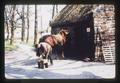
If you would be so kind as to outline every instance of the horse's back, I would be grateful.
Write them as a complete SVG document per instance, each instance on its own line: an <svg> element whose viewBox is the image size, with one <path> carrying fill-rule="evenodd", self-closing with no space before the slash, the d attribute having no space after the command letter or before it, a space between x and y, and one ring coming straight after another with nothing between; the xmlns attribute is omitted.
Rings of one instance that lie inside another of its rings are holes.
<svg viewBox="0 0 120 83"><path fill-rule="evenodd" d="M45 42L49 44L53 47L57 44L57 42L56 38L52 35L47 35L43 36L41 39L40 37L39 44L41 42Z"/></svg>
<svg viewBox="0 0 120 83"><path fill-rule="evenodd" d="M45 42L46 39L52 35L45 35L39 39L39 44L41 42Z"/></svg>

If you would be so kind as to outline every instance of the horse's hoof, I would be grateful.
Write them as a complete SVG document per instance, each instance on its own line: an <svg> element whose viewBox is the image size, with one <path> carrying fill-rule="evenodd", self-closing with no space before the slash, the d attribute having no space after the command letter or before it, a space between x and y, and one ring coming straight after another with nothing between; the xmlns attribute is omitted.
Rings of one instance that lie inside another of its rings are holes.
<svg viewBox="0 0 120 83"><path fill-rule="evenodd" d="M88 62L90 62L90 58L87 58L83 59L83 61Z"/></svg>
<svg viewBox="0 0 120 83"><path fill-rule="evenodd" d="M42 69L44 69L44 65L42 63L41 68Z"/></svg>
<svg viewBox="0 0 120 83"><path fill-rule="evenodd" d="M40 62L38 62L38 68L40 68Z"/></svg>
<svg viewBox="0 0 120 83"><path fill-rule="evenodd" d="M44 62L42 60L41 67L43 70L44 68Z"/></svg>
<svg viewBox="0 0 120 83"><path fill-rule="evenodd" d="M48 68L48 63L45 63L45 68Z"/></svg>
<svg viewBox="0 0 120 83"><path fill-rule="evenodd" d="M38 62L38 68L44 69L44 66L43 61L39 61L41 62Z"/></svg>

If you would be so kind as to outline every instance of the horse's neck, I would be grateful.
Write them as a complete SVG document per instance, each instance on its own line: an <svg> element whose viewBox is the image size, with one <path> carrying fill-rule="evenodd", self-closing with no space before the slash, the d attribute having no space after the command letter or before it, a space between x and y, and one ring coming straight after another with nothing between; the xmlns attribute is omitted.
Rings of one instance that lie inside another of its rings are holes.
<svg viewBox="0 0 120 83"><path fill-rule="evenodd" d="M58 34L53 36L57 37L55 38L59 40L62 39L62 35Z"/></svg>
<svg viewBox="0 0 120 83"><path fill-rule="evenodd" d="M59 34L55 35L54 35L56 39L58 42L59 43L62 45L65 43L66 39L65 35Z"/></svg>
<svg viewBox="0 0 120 83"><path fill-rule="evenodd" d="M59 44L60 43L63 41L63 37L59 34L58 34L54 36Z"/></svg>
<svg viewBox="0 0 120 83"><path fill-rule="evenodd" d="M66 41L67 37L65 34L62 34L63 40L63 45Z"/></svg>

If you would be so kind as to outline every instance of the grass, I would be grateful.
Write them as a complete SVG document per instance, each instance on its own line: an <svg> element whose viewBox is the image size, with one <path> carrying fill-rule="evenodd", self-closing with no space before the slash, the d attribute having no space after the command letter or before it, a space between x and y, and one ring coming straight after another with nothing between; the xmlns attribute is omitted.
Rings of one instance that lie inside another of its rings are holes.
<svg viewBox="0 0 120 83"><path fill-rule="evenodd" d="M12 51L17 49L18 48L16 44L10 45L9 41L5 41L5 51Z"/></svg>
<svg viewBox="0 0 120 83"><path fill-rule="evenodd" d="M29 45L29 46L34 47L33 40L34 39L30 38L27 44L25 39L25 42L21 42L21 40L22 39L18 38L14 40L13 45L10 45L10 42L6 40L5 43L5 51L12 51L17 49L18 47L17 48L17 43Z"/></svg>

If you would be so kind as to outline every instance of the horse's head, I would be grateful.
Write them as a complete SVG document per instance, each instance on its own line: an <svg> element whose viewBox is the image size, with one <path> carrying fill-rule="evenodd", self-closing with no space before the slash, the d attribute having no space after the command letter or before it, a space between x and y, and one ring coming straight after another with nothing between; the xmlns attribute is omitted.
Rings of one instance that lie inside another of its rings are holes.
<svg viewBox="0 0 120 83"><path fill-rule="evenodd" d="M67 36L69 34L69 30L67 29L62 29L59 33L62 35Z"/></svg>
<svg viewBox="0 0 120 83"><path fill-rule="evenodd" d="M69 31L68 29L63 29L58 33L62 36L62 40L63 44L62 42L63 45L66 41L68 37Z"/></svg>

